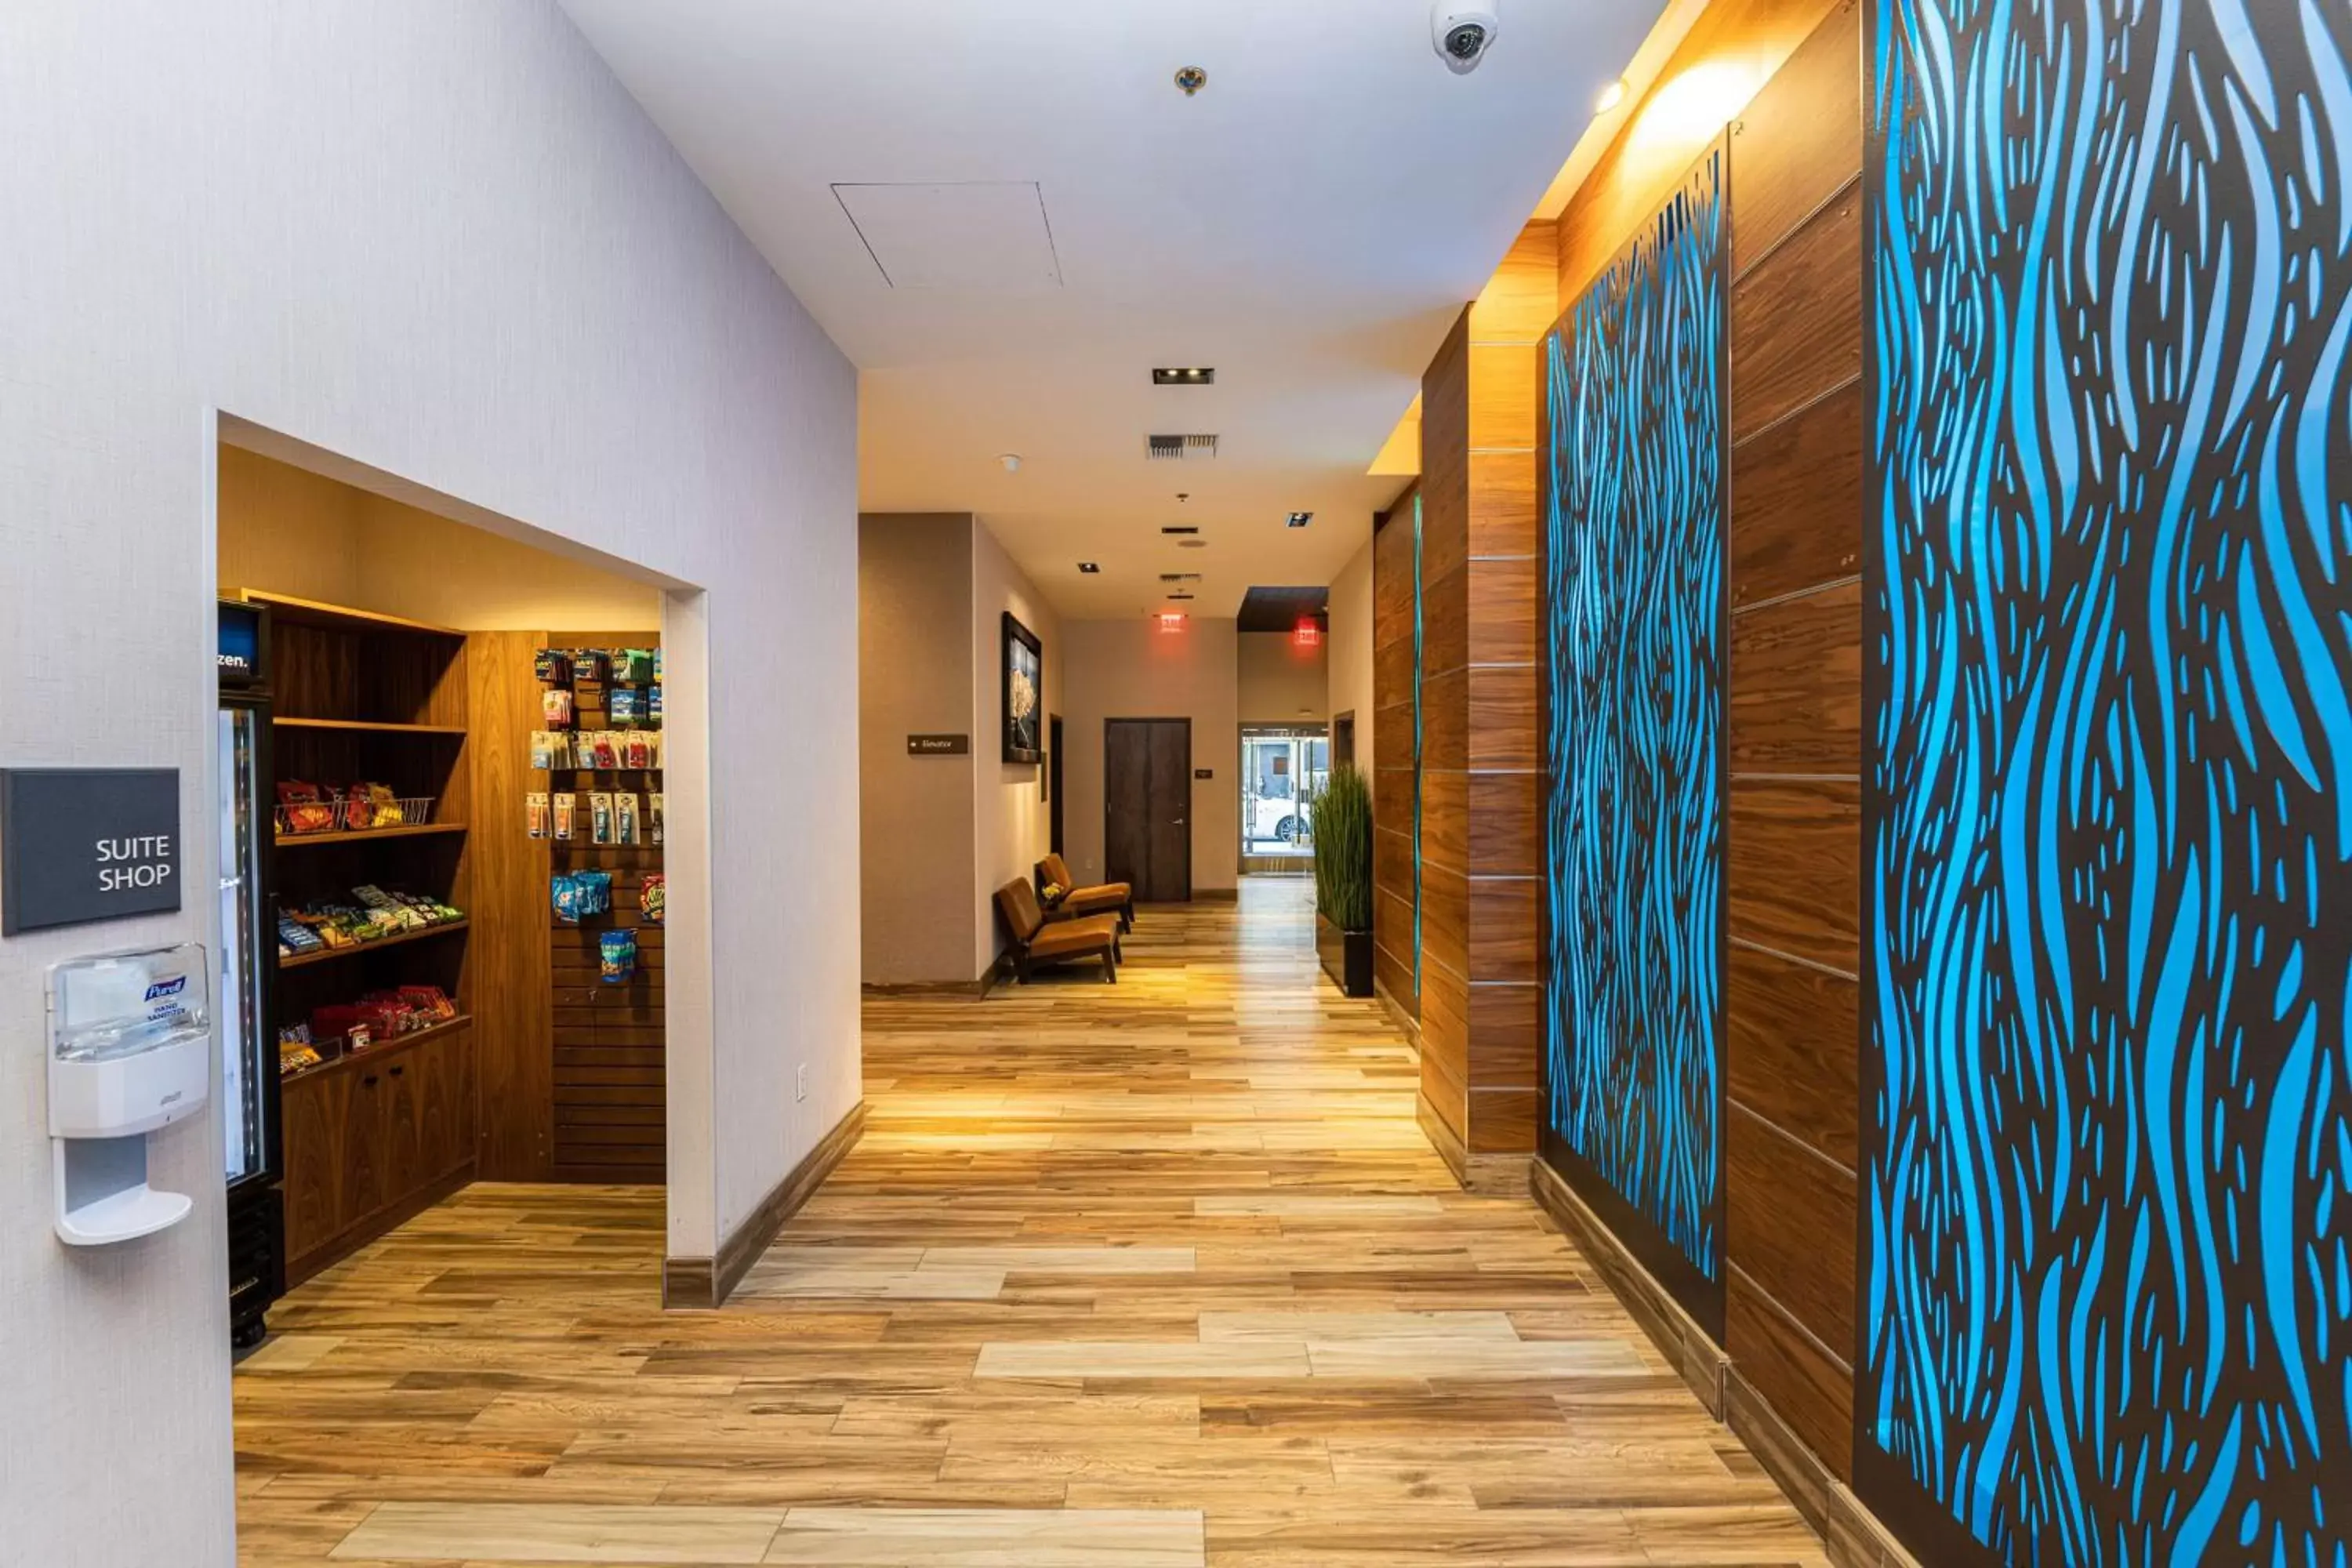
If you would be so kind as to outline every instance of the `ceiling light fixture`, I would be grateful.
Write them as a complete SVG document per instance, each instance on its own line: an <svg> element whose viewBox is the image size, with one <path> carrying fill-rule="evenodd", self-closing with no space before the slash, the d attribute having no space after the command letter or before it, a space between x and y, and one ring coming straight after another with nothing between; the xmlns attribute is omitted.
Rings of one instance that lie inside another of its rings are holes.
<svg viewBox="0 0 2352 1568"><path fill-rule="evenodd" d="M1202 385L1214 384L1216 373L1213 367L1192 367L1185 368L1156 367L1151 371L1154 385Z"/></svg>
<svg viewBox="0 0 2352 1568"><path fill-rule="evenodd" d="M1100 565L1097 563L1088 561L1077 563L1077 569L1083 574L1098 574L1101 571Z"/></svg>
<svg viewBox="0 0 2352 1568"><path fill-rule="evenodd" d="M998 459L1006 473L1018 473L1023 464L1023 459L1020 455L1013 453L1001 454Z"/></svg>
<svg viewBox="0 0 2352 1568"><path fill-rule="evenodd" d="M1293 529L1298 529L1306 527L1311 522L1314 515L1311 511L1295 511L1287 515L1286 527Z"/></svg>
<svg viewBox="0 0 2352 1568"><path fill-rule="evenodd" d="M1594 107L1595 114L1603 114L1617 107L1624 100L1628 87L1622 79L1618 79L1606 85L1597 97Z"/></svg>
<svg viewBox="0 0 2352 1568"><path fill-rule="evenodd" d="M1201 530L1195 525L1163 525L1160 530L1161 534L1169 536L1197 535Z"/></svg>
<svg viewBox="0 0 2352 1568"><path fill-rule="evenodd" d="M1188 99L1195 95L1207 85L1208 74L1205 69L1197 66L1188 66L1179 69L1174 76L1175 84Z"/></svg>

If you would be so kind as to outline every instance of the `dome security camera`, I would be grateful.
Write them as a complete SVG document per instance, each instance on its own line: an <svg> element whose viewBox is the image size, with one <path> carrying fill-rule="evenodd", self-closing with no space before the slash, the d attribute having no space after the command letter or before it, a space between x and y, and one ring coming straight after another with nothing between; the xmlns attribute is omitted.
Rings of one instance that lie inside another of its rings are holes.
<svg viewBox="0 0 2352 1568"><path fill-rule="evenodd" d="M1485 4L1460 4L1454 0L1437 0L1432 14L1433 45L1452 72L1463 76L1475 69L1482 62L1499 32L1498 6L1491 0Z"/></svg>

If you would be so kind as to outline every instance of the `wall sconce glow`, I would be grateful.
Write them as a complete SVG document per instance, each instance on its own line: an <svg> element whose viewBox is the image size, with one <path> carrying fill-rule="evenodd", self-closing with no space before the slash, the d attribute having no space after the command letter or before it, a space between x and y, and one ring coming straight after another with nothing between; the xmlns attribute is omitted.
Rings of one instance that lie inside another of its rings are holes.
<svg viewBox="0 0 2352 1568"><path fill-rule="evenodd" d="M1619 106L1626 96L1626 85L1622 78L1611 82L1601 89L1595 101L1594 111L1596 115L1606 113Z"/></svg>
<svg viewBox="0 0 2352 1568"><path fill-rule="evenodd" d="M1184 630L1188 616L1182 612L1164 611L1160 613L1157 617L1158 629L1164 634L1181 633Z"/></svg>
<svg viewBox="0 0 2352 1568"><path fill-rule="evenodd" d="M1643 106L1630 135L1633 144L1650 150L1671 152L1675 157L1686 157L1717 133L1748 103L1760 82L1753 67L1740 62L1720 61L1695 67L1656 89Z"/></svg>

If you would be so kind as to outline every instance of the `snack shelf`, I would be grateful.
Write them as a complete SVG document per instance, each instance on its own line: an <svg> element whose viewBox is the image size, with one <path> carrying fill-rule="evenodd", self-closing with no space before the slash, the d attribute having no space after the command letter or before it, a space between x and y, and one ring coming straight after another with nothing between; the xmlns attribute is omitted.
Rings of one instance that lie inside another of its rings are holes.
<svg viewBox="0 0 2352 1568"><path fill-rule="evenodd" d="M278 963L280 970L292 969L349 957L466 930L470 922L466 918L379 939L341 947L322 948L317 952L280 956Z"/></svg>
<svg viewBox="0 0 2352 1568"><path fill-rule="evenodd" d="M382 613L334 605L263 590L246 588L238 590L238 597L247 603L269 606L275 622L362 633L402 632L459 639L468 635L465 631Z"/></svg>
<svg viewBox="0 0 2352 1568"><path fill-rule="evenodd" d="M399 832L440 827L432 820L436 796L393 796L385 795L399 816L398 823L362 828L340 827L332 825L363 809L372 811L373 807L363 803L354 805L339 798L280 802L273 810L273 826L278 845L301 840L392 836ZM328 812L328 827L305 829L297 826L303 818L321 811Z"/></svg>
<svg viewBox="0 0 2352 1568"><path fill-rule="evenodd" d="M460 1013L457 1016L423 1029L390 1037L358 1050L341 1049L312 1066L280 1075L281 1084L323 1077L340 1069L397 1054L415 1045L469 1026L473 1020L470 1014Z"/></svg>
<svg viewBox="0 0 2352 1568"><path fill-rule="evenodd" d="M463 737L467 731L465 726L436 725L275 716L272 721L273 727L278 729L416 735L436 737Z"/></svg>
<svg viewBox="0 0 2352 1568"><path fill-rule="evenodd" d="M379 828L301 834L278 833L274 839L276 847L281 848L424 836L461 834L467 832L467 826L460 824L422 824Z"/></svg>

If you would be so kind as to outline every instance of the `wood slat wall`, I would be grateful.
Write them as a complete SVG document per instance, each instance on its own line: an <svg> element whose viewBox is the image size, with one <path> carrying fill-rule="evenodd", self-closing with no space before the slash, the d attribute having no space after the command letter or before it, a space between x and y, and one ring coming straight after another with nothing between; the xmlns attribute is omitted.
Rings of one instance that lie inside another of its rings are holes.
<svg viewBox="0 0 2352 1568"><path fill-rule="evenodd" d="M1414 959L1415 906L1413 805L1416 768L1414 626L1415 574L1413 510L1419 489L1418 483L1407 489L1376 523L1374 549L1374 787L1375 982L1392 1002L1411 1016L1420 1016Z"/></svg>
<svg viewBox="0 0 2352 1568"><path fill-rule="evenodd" d="M552 1050L548 997L550 950L542 936L550 907L550 846L528 837L525 794L548 788L548 775L530 768L530 735L544 726L534 658L547 638L534 632L489 632L470 638L472 728L468 739L477 799L484 804L468 835L473 868L472 937L463 1003L473 1015L480 1098L478 1173L480 1180L544 1182L553 1177Z"/></svg>
<svg viewBox="0 0 2352 1568"><path fill-rule="evenodd" d="M1727 1351L1741 1373L1836 1474L1850 1480L1855 1322L1856 1158L1860 912L1862 305L1860 26L1857 9L1836 9L1761 90L1733 130L1729 186L1732 221L1731 591L1727 1153Z"/></svg>

